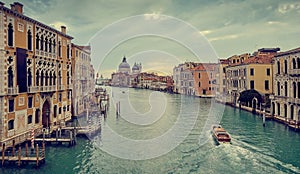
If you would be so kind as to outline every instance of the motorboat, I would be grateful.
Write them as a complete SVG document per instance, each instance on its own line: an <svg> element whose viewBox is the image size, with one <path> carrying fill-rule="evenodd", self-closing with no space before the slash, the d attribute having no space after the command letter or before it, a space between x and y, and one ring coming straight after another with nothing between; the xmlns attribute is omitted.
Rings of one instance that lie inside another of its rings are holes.
<svg viewBox="0 0 300 174"><path fill-rule="evenodd" d="M216 125L212 127L212 132L213 136L215 139L219 144L222 143L229 143L231 142L231 138L230 136L224 128L220 125Z"/></svg>

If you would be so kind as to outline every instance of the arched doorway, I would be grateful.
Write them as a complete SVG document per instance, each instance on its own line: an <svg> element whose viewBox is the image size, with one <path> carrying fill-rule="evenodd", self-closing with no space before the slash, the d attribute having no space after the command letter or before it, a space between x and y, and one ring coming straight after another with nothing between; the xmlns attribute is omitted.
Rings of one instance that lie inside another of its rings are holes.
<svg viewBox="0 0 300 174"><path fill-rule="evenodd" d="M288 105L284 104L284 117L287 118L287 106Z"/></svg>
<svg viewBox="0 0 300 174"><path fill-rule="evenodd" d="M294 120L294 106L292 104L290 107L290 116L291 120Z"/></svg>
<svg viewBox="0 0 300 174"><path fill-rule="evenodd" d="M272 109L272 113L271 113L273 117L275 114L275 104L276 103L272 102L272 107L271 105Z"/></svg>
<svg viewBox="0 0 300 174"><path fill-rule="evenodd" d="M42 122L43 128L48 128L50 125L50 104L48 100L46 100L43 105L42 112Z"/></svg>

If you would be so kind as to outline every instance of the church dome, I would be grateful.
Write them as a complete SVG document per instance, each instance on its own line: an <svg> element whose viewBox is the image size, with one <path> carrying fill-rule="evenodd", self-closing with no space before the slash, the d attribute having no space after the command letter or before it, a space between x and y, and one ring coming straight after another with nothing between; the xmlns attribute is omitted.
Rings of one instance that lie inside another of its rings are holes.
<svg viewBox="0 0 300 174"><path fill-rule="evenodd" d="M123 59L123 60L119 66L119 71L122 72L130 72L130 65L127 63L126 58L125 56Z"/></svg>
<svg viewBox="0 0 300 174"><path fill-rule="evenodd" d="M136 63L135 63L133 67L132 66L132 71L137 70L139 70L139 68Z"/></svg>

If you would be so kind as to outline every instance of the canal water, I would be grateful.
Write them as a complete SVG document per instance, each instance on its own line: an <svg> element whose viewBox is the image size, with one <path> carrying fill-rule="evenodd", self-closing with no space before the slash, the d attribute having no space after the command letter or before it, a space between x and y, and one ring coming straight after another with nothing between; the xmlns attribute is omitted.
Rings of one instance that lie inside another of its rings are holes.
<svg viewBox="0 0 300 174"><path fill-rule="evenodd" d="M37 169L31 166L23 168L10 167L0 168L0 173L44 173L48 174L59 173L172 173L300 173L300 134L277 122L267 121L265 127L262 126L262 118L247 112L225 106L222 113L221 125L232 135L232 143L217 145L210 133L205 127L206 121L211 120L212 114L219 114L214 108L222 109L223 105L217 104L211 109L211 99L207 99L138 89L109 88L112 98L107 118L101 120L102 132L94 139L79 138L76 146L70 147L63 146L53 147L46 147L46 164ZM120 101L120 116L116 117L115 105ZM79 122L85 122L84 116Z"/></svg>

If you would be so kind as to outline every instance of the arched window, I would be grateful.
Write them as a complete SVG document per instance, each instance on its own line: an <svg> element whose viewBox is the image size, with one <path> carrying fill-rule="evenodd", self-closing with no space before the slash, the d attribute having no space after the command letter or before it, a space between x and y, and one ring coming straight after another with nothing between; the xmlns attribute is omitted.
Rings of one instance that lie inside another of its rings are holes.
<svg viewBox="0 0 300 174"><path fill-rule="evenodd" d="M27 79L28 87L32 86L32 75L31 70L29 67L27 75Z"/></svg>
<svg viewBox="0 0 300 174"><path fill-rule="evenodd" d="M43 52L44 48L44 38L42 34L40 42L40 50L42 50Z"/></svg>
<svg viewBox="0 0 300 174"><path fill-rule="evenodd" d="M53 77L53 85L56 85L56 74L54 72Z"/></svg>
<svg viewBox="0 0 300 174"><path fill-rule="evenodd" d="M290 117L293 121L294 117L294 106L292 104L290 107Z"/></svg>
<svg viewBox="0 0 300 174"><path fill-rule="evenodd" d="M300 98L300 82L298 82L297 89L298 89L297 93L298 91L298 98Z"/></svg>
<svg viewBox="0 0 300 174"><path fill-rule="evenodd" d="M280 116L280 103L277 103L277 115Z"/></svg>
<svg viewBox="0 0 300 174"><path fill-rule="evenodd" d="M41 85L39 86L44 86L44 72L42 70L41 75L41 84L40 82Z"/></svg>
<svg viewBox="0 0 300 174"><path fill-rule="evenodd" d="M52 53L52 43L50 38L49 41L49 52Z"/></svg>
<svg viewBox="0 0 300 174"><path fill-rule="evenodd" d="M9 120L8 123L8 130L10 130L14 129L14 120Z"/></svg>
<svg viewBox="0 0 300 174"><path fill-rule="evenodd" d="M284 60L284 71L286 75L288 70L288 65L287 60Z"/></svg>
<svg viewBox="0 0 300 174"><path fill-rule="evenodd" d="M296 69L297 67L296 59L294 57L292 61L293 67L293 69Z"/></svg>
<svg viewBox="0 0 300 174"><path fill-rule="evenodd" d="M280 61L277 61L277 74L280 74Z"/></svg>
<svg viewBox="0 0 300 174"><path fill-rule="evenodd" d="M62 84L62 80L61 82L62 78L61 75L61 71L59 71L58 80L58 85L61 85Z"/></svg>
<svg viewBox="0 0 300 174"><path fill-rule="evenodd" d="M29 115L27 119L27 123L30 124L32 123L32 115Z"/></svg>
<svg viewBox="0 0 300 174"><path fill-rule="evenodd" d="M8 70L8 87L13 87L14 83L13 82L13 75L14 77L12 67L9 67Z"/></svg>
<svg viewBox="0 0 300 174"><path fill-rule="evenodd" d="M30 30L28 30L27 35L27 46L28 50L32 50L32 35Z"/></svg>
<svg viewBox="0 0 300 174"><path fill-rule="evenodd" d="M280 96L280 82L277 82L277 95Z"/></svg>
<svg viewBox="0 0 300 174"><path fill-rule="evenodd" d="M69 52L70 54L69 46L68 44L67 47L67 58L70 58L69 55L70 57Z"/></svg>
<svg viewBox="0 0 300 174"><path fill-rule="evenodd" d="M54 39L53 42L53 53L56 53L56 43Z"/></svg>
<svg viewBox="0 0 300 174"><path fill-rule="evenodd" d="M39 42L40 42L38 34L36 34L36 49L39 49Z"/></svg>
<svg viewBox="0 0 300 174"><path fill-rule="evenodd" d="M284 117L287 117L287 106L288 105L284 104Z"/></svg>
<svg viewBox="0 0 300 174"><path fill-rule="evenodd" d="M13 34L14 30L13 29L13 25L10 23L9 22L8 29L8 46L13 46Z"/></svg>
<svg viewBox="0 0 300 174"><path fill-rule="evenodd" d="M52 77L52 73L50 71L49 81L49 85L52 86L52 82L53 78Z"/></svg>
<svg viewBox="0 0 300 174"><path fill-rule="evenodd" d="M69 72L67 72L67 85L69 85L70 79Z"/></svg>
<svg viewBox="0 0 300 174"><path fill-rule="evenodd" d="M300 58L297 58L297 68L300 69Z"/></svg>
<svg viewBox="0 0 300 174"><path fill-rule="evenodd" d="M288 83L286 82L284 83L285 87L285 96L289 95L288 94Z"/></svg>
<svg viewBox="0 0 300 174"><path fill-rule="evenodd" d="M58 50L59 54L58 52L60 58L61 56L61 42L59 40L58 46L59 45Z"/></svg>
<svg viewBox="0 0 300 174"><path fill-rule="evenodd" d="M202 86L201 85L201 82L198 82L198 87Z"/></svg>
<svg viewBox="0 0 300 174"><path fill-rule="evenodd" d="M39 75L39 71L37 71L36 74L36 86L39 86L39 82L40 76Z"/></svg>
<svg viewBox="0 0 300 174"><path fill-rule="evenodd" d="M45 86L48 86L48 78L49 80L48 72L45 72Z"/></svg>
<svg viewBox="0 0 300 174"><path fill-rule="evenodd" d="M297 90L296 82L293 82L293 97L296 98L296 88Z"/></svg>
<svg viewBox="0 0 300 174"><path fill-rule="evenodd" d="M45 41L45 52L48 52L48 40L46 36Z"/></svg>

